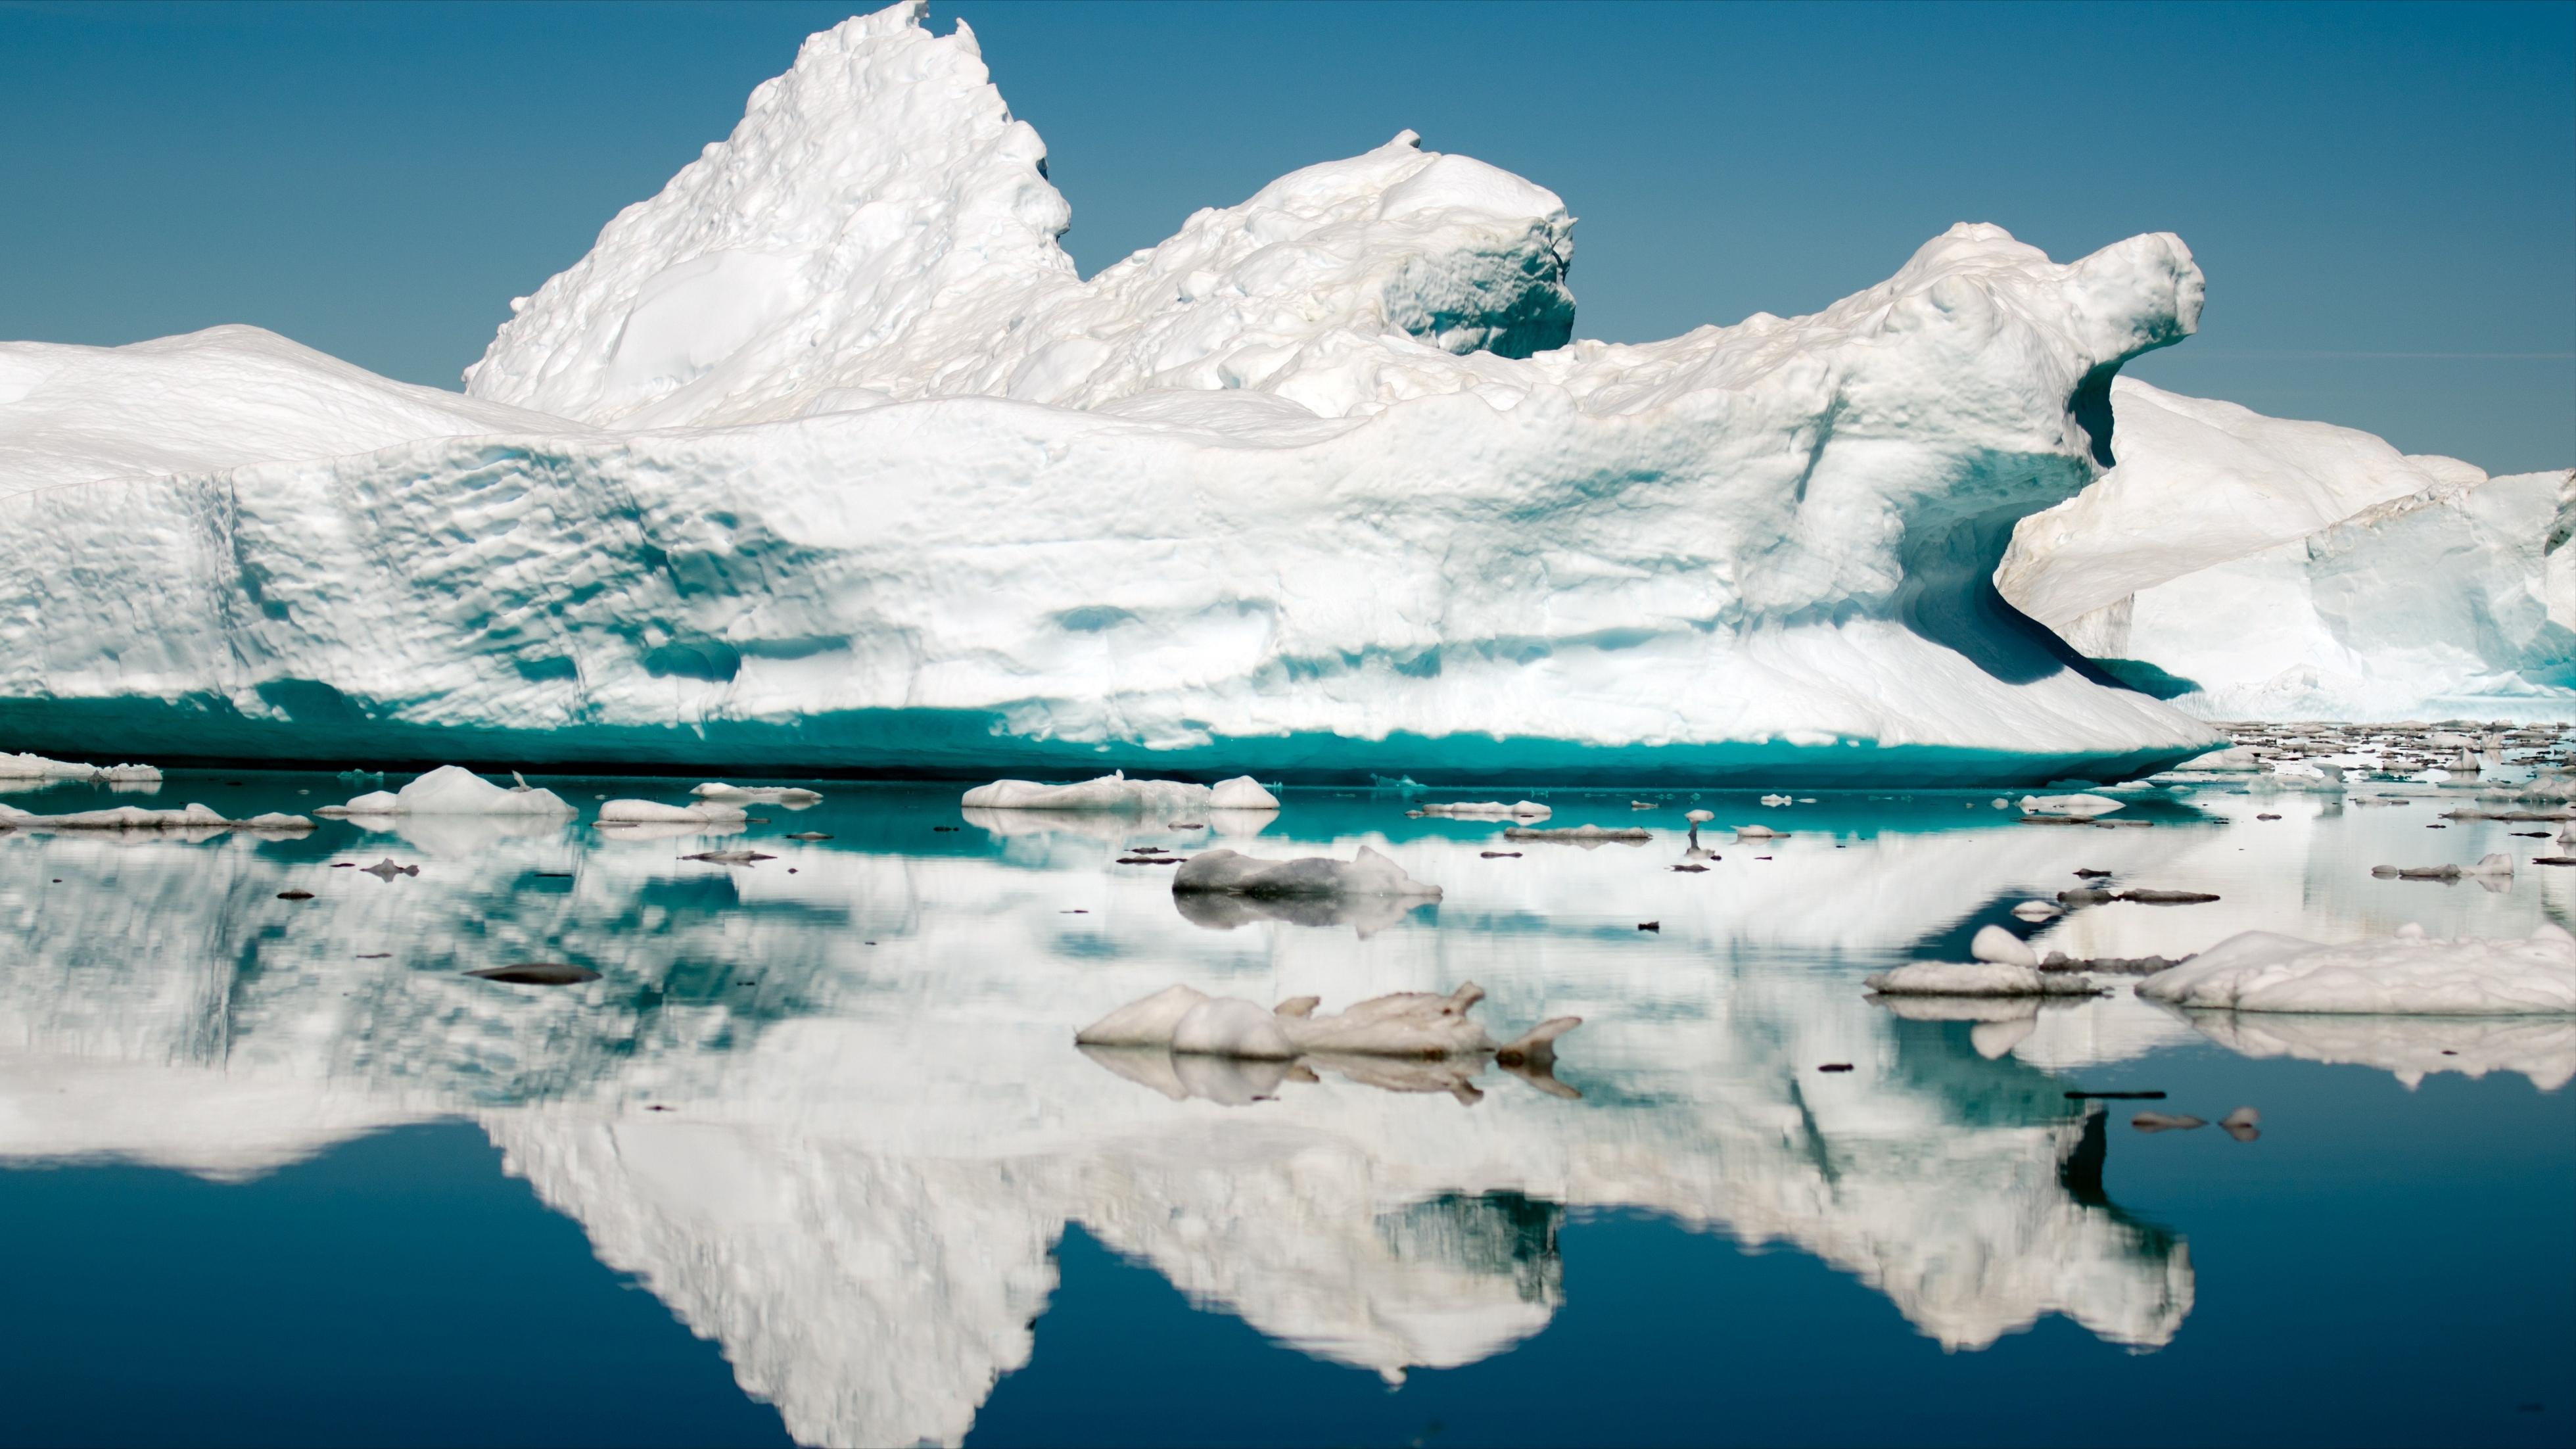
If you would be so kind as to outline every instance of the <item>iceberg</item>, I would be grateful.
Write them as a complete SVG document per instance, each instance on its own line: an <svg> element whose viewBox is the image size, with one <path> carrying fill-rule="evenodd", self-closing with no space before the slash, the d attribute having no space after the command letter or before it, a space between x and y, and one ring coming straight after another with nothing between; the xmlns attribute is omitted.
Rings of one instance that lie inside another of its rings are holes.
<svg viewBox="0 0 2576 1449"><path fill-rule="evenodd" d="M2576 527L2576 469L2496 477L2454 458L2403 454L2374 435L2322 423L2271 419L2234 404L2179 396L2123 376L2110 386L2119 464L2073 498L2021 520L1995 579L2002 596L2111 672L2201 717L2386 721L2450 717L2576 721L2576 560L2563 546Z"/></svg>
<svg viewBox="0 0 2576 1449"><path fill-rule="evenodd" d="M1057 241L1070 220L1036 132L1006 109L967 26L935 36L911 0L810 37L789 72L757 88L735 132L609 223L588 256L521 299L457 397L393 383L247 327L104 350L10 344L0 375L0 732L37 747L76 739L165 758L440 757L942 776L1107 768L1291 778L1874 780L2022 785L2143 773L2220 744L2208 726L2116 681L2002 600L1992 578L2016 522L2089 486L2112 460L2108 387L2124 362L2194 330L2204 282L2178 238L2146 234L2062 264L1991 225L1955 225L1884 281L1806 317L1757 316L1642 345L1572 339L1571 216L1552 192L1413 136L1295 172L1085 281Z"/></svg>
<svg viewBox="0 0 2576 1449"><path fill-rule="evenodd" d="M341 805L320 807L315 813L329 817L407 815L468 816L573 816L577 809L550 790L519 784L516 789L495 785L463 767L448 764L417 777L396 792L376 791L359 795Z"/></svg>

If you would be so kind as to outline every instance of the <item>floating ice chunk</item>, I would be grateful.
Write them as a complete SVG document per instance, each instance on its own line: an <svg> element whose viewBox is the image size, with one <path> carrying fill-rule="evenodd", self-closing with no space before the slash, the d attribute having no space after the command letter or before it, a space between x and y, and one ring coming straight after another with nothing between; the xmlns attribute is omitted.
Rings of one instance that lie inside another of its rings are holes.
<svg viewBox="0 0 2576 1449"><path fill-rule="evenodd" d="M600 806L597 820L602 825L689 825L739 823L746 818L746 812L740 807L716 801L704 801L689 807L631 798L610 800Z"/></svg>
<svg viewBox="0 0 2576 1449"><path fill-rule="evenodd" d="M2230 937L2184 964L2138 982L2138 996L2178 1006L2288 1013L2384 1013L2418 1015L2576 1015L2576 937L2546 923L2526 939L2428 938L2419 927L2402 928L2393 936L2332 945L2259 930Z"/></svg>
<svg viewBox="0 0 2576 1449"><path fill-rule="evenodd" d="M1866 977L1864 984L1880 994L1977 997L2024 997L2092 995L2096 989L2088 978L2060 973L2043 973L2033 966L1980 961L1975 963L1917 962Z"/></svg>
<svg viewBox="0 0 2576 1449"><path fill-rule="evenodd" d="M267 813L241 820L229 818L200 803L191 803L180 809L153 810L130 806L55 815L39 815L0 804L0 825L26 829L86 831L171 831L208 830L301 831L315 828L313 821L301 815Z"/></svg>
<svg viewBox="0 0 2576 1449"><path fill-rule="evenodd" d="M2453 881L2468 878L2510 878L2515 872L2514 863L2510 856L2500 853L2490 853L2474 864L2466 866L2451 864L2427 867L2401 867L2382 865L2373 867L2372 875L2383 878Z"/></svg>
<svg viewBox="0 0 2576 1449"><path fill-rule="evenodd" d="M1192 856L1176 870L1172 888L1176 894L1209 892L1273 898L1356 896L1378 896L1438 899L1442 888L1412 878L1390 858L1363 845L1351 863L1327 857L1312 857L1283 861L1260 860L1225 849L1207 850Z"/></svg>
<svg viewBox="0 0 2576 1449"><path fill-rule="evenodd" d="M2035 970L2040 964L2039 958L2026 942L1998 925L1989 924L1979 929L1973 937L1970 948L1971 957L1979 962L2027 967Z"/></svg>
<svg viewBox="0 0 2576 1449"><path fill-rule="evenodd" d="M1007 779L968 789L961 798L963 808L1146 813L1220 808L1212 788L1194 783L1169 780L1130 780L1121 771L1075 784L1053 784ZM1267 805L1229 806L1223 808L1279 808L1275 797L1247 777L1224 782L1236 799L1268 801Z"/></svg>
<svg viewBox="0 0 2576 1449"><path fill-rule="evenodd" d="M1231 1057L1259 1060L1287 1060L1298 1053L1282 1025L1286 1019L1246 999L1221 997L1201 1001L1185 1012L1175 1024L1169 1045L1173 1053Z"/></svg>
<svg viewBox="0 0 2576 1449"><path fill-rule="evenodd" d="M1215 810L1246 811L1275 811L1280 809L1280 800L1251 776L1240 776L1218 782L1211 790L1208 804Z"/></svg>
<svg viewBox="0 0 2576 1449"><path fill-rule="evenodd" d="M1543 820L1552 817L1552 807L1535 802L1522 800L1508 804L1497 801L1465 802L1425 802L1418 807L1422 814L1428 816L1471 819L1490 819Z"/></svg>
<svg viewBox="0 0 2576 1449"><path fill-rule="evenodd" d="M2064 908L2055 902L2034 899L2023 901L2012 908L2012 913L2018 918L2031 922L2048 920L2064 913Z"/></svg>
<svg viewBox="0 0 2576 1449"><path fill-rule="evenodd" d="M1714 812L1704 809L1694 809L1685 813L1685 820L1694 827L1715 820Z"/></svg>
<svg viewBox="0 0 2576 1449"><path fill-rule="evenodd" d="M2092 818L2124 809L2123 802L2099 794L2078 793L2045 796L2025 795L2017 803L2026 814L2083 818Z"/></svg>
<svg viewBox="0 0 2576 1449"><path fill-rule="evenodd" d="M377 815L489 815L574 816L575 808L548 789L498 787L463 767L451 765L437 768L409 782L398 792L371 791L338 806L324 806L315 813L333 817Z"/></svg>
<svg viewBox="0 0 2576 1449"><path fill-rule="evenodd" d="M1608 827L1586 824L1581 826L1548 828L1530 827L1507 827L1503 833L1508 840L1554 841L1588 844L1608 842L1642 842L1652 838L1652 831L1637 827Z"/></svg>
<svg viewBox="0 0 2576 1449"><path fill-rule="evenodd" d="M1759 798L1759 803L1766 807L1779 807L1789 805L1793 803L1792 797L1780 794L1767 794Z"/></svg>
<svg viewBox="0 0 2576 1449"><path fill-rule="evenodd" d="M56 760L32 754L0 753L0 780L51 780L134 783L162 781L163 775L157 767L135 764L104 766Z"/></svg>
<svg viewBox="0 0 2576 1449"><path fill-rule="evenodd" d="M2238 745L2212 751L2184 762L2172 768L2179 771L2195 771L2237 773L2250 773L2262 771L2263 766L2256 750L2252 746Z"/></svg>
<svg viewBox="0 0 2576 1449"><path fill-rule="evenodd" d="M1186 985L1176 985L1116 1010L1076 1033L1077 1044L1107 1046L1169 1046L1178 1022L1196 1006L1210 999L1206 994Z"/></svg>
<svg viewBox="0 0 2576 1449"><path fill-rule="evenodd" d="M1762 840L1786 838L1786 834L1760 824L1749 824L1735 827L1735 834L1739 840Z"/></svg>
<svg viewBox="0 0 2576 1449"><path fill-rule="evenodd" d="M799 787L741 787L722 782L706 782L693 787L690 793L698 799L751 801L800 807L819 802L823 797L819 792Z"/></svg>

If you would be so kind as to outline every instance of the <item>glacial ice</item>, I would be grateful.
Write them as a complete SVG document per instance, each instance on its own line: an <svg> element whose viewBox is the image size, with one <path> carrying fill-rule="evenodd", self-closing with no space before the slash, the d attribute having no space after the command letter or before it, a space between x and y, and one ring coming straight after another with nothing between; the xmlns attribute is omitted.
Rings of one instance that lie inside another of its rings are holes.
<svg viewBox="0 0 2576 1449"><path fill-rule="evenodd" d="M0 829L24 829L53 831L130 832L309 831L315 827L311 818L274 811L243 819L231 819L203 804L191 803L181 808L156 810L130 806L48 815L0 805Z"/></svg>
<svg viewBox="0 0 2576 1449"><path fill-rule="evenodd" d="M2473 1016L2576 1015L2576 936L2546 923L2525 940L2430 938L2418 926L2402 927L2392 936L2330 945L2272 932L2252 931L2233 936L2184 963L2138 982L2137 995L2169 1005L2265 1013Z"/></svg>
<svg viewBox="0 0 2576 1449"><path fill-rule="evenodd" d="M1796 781L2112 779L2214 744L2206 725L2103 678L2000 600L1990 579L2015 520L2083 489L2109 459L2104 389L2122 362L2194 329L2203 281L2178 239L2143 235L2061 265L1990 225L1953 226L1886 281L1800 319L1764 315L1642 346L1571 340L1570 216L1551 192L1412 137L1296 172L1086 281L1055 240L1070 218L1033 130L1008 115L967 28L935 37L909 2L824 31L661 193L618 214L583 260L516 303L460 398L391 383L249 328L107 350L13 345L0 380L0 735L36 748L77 740L162 757L468 756L757 768L794 764L912 775L1131 769L1503 779L1678 776Z"/></svg>
<svg viewBox="0 0 2576 1449"><path fill-rule="evenodd" d="M684 806L632 798L611 799L600 805L596 821L602 825L639 826L688 826L738 824L746 819L746 811L740 807L717 801L706 801Z"/></svg>
<svg viewBox="0 0 2576 1449"><path fill-rule="evenodd" d="M337 806L324 806L315 813L328 816L423 815L456 816L573 816L577 809L550 790L530 787L510 788L495 785L461 766L446 765L421 775L395 792L370 791Z"/></svg>
<svg viewBox="0 0 2576 1449"><path fill-rule="evenodd" d="M2123 377L2111 385L2118 465L2073 498L2021 520L1995 579L2005 599L2117 673L2206 718L2397 720L2417 718L2576 720L2576 558L2562 547L2576 527L2576 470L2494 477L2456 458L2402 455L2380 438L2353 429L2266 417L2234 404L2184 397Z"/></svg>
<svg viewBox="0 0 2576 1449"><path fill-rule="evenodd" d="M77 781L123 783L157 782L163 778L161 771L153 766L137 764L102 766L56 760L29 753L0 753L0 781Z"/></svg>
<svg viewBox="0 0 2576 1449"><path fill-rule="evenodd" d="M1864 984L1871 990L1887 996L1982 997L2008 998L2092 995L2096 990L2089 978L2061 973L2045 973L2031 966L1980 961L1971 963L1917 962L1865 977Z"/></svg>
<svg viewBox="0 0 2576 1449"><path fill-rule="evenodd" d="M1000 780L965 791L960 804L969 810L1018 810L1144 814L1220 810L1279 810L1279 800L1250 776L1227 779L1212 787L1183 781L1127 779L1121 771L1075 784L1052 785L1022 780Z"/></svg>

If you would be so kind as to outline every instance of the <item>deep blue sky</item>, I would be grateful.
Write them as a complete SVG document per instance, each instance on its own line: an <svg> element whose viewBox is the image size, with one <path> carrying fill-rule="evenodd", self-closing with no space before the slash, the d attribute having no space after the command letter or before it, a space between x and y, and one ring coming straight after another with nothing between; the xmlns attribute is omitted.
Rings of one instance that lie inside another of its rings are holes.
<svg viewBox="0 0 2576 1449"><path fill-rule="evenodd" d="M2378 431L2407 450L2449 452L2498 471L2576 464L2576 5L1490 5L969 3L933 5L935 27L966 15L1014 112L1039 128L1076 217L1068 244L1087 274L1293 167L1375 146L1402 127L1552 186L1582 218L1574 277L1580 334L1636 341L1763 311L1802 313L1881 279L1953 220L1992 220L2064 259L2141 230L2179 231L2212 279L2203 334L2135 369L2159 385ZM230 321L259 323L392 376L453 387L517 295L577 259L605 221L730 130L752 85L787 66L801 37L852 12L829 4L32 5L0 6L0 336L113 344Z"/></svg>

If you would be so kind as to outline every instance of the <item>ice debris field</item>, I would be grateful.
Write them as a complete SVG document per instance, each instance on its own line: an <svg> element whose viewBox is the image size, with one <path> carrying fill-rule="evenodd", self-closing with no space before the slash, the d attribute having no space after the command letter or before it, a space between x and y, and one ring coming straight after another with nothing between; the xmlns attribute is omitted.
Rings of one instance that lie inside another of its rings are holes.
<svg viewBox="0 0 2576 1449"><path fill-rule="evenodd" d="M1762 315L1637 346L1574 338L1572 215L1551 191L1413 136L1292 173L1086 280L1057 241L1071 220L1035 130L1008 112L966 24L937 36L907 2L813 35L727 138L607 224L588 256L521 299L458 395L386 380L253 327L230 326L118 348L0 343L0 736L15 748L175 759L445 761L1060 778L1123 770L1298 780L1438 770L1445 781L1685 779L1819 785L1893 779L2020 786L2141 774L2204 752L2221 717L2563 719L2576 713L2569 473L2500 478L2351 431L2164 393L2117 376L2125 362L2195 331L2204 279L2180 238L2145 234L2060 263L1989 224L1954 225L1887 279L1804 318Z"/></svg>

